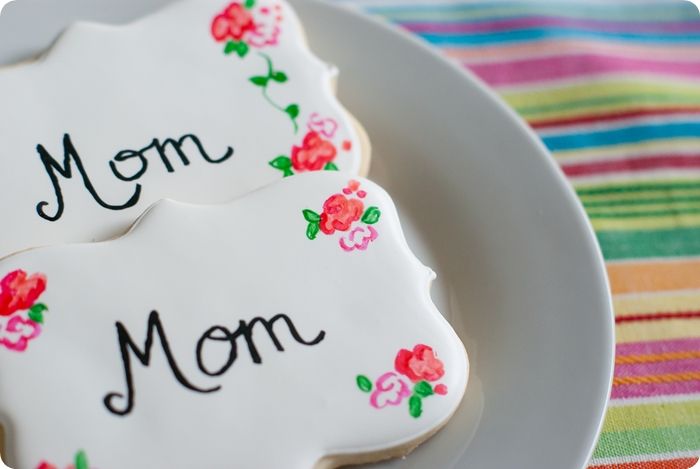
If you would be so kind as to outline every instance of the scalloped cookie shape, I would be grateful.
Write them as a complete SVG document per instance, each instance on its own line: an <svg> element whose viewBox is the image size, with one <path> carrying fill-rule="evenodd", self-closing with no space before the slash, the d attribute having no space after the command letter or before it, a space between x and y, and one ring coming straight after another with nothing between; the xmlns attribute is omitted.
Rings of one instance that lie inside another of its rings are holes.
<svg viewBox="0 0 700 469"><path fill-rule="evenodd" d="M3 227L0 231L0 258L23 249L66 242L87 242L107 239L123 234L147 207L166 197L190 203L222 203L288 176L305 172L341 170L353 174L365 173L369 147L360 128L333 95L337 71L315 57L307 47L301 25L289 5L282 0L184 0L124 27L79 23L69 28L46 54L35 62L0 68L0 211Z"/></svg>
<svg viewBox="0 0 700 469"><path fill-rule="evenodd" d="M0 263L0 414L9 436L7 459L18 469L69 465L80 458L86 467L115 468L325 468L404 455L443 426L455 412L463 396L468 378L468 363L463 344L429 298L429 285L435 274L417 260L406 244L392 200L380 187L366 180L328 172L293 177L225 205L197 206L165 201L152 207L126 236L112 241L42 248L11 256Z"/></svg>

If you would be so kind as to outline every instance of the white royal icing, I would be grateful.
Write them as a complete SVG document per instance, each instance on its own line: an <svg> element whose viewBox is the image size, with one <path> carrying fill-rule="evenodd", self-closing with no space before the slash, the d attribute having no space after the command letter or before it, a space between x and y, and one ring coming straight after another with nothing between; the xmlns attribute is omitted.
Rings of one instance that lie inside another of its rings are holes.
<svg viewBox="0 0 700 469"><path fill-rule="evenodd" d="M360 167L362 148L354 125L333 94L335 71L310 53L296 15L283 0L186 0L124 27L79 23L68 29L45 57L36 62L0 69L0 258L27 248L60 243L104 240L124 233L137 217L153 203L165 197L193 203L221 203L294 173L335 168L357 175Z"/></svg>
<svg viewBox="0 0 700 469"><path fill-rule="evenodd" d="M79 468L204 468L309 469L335 455L360 455L414 443L446 423L462 400L469 368L462 342L430 300L429 285L435 274L416 259L405 242L393 203L381 188L367 180L349 181L347 174L324 172L293 177L225 205L197 206L165 201L153 206L125 237L106 242L41 248L14 255L0 262L0 342L0 416L9 436L7 461L17 469L75 466ZM24 327L24 340L6 330L11 320ZM146 347L149 329L153 343Z"/></svg>

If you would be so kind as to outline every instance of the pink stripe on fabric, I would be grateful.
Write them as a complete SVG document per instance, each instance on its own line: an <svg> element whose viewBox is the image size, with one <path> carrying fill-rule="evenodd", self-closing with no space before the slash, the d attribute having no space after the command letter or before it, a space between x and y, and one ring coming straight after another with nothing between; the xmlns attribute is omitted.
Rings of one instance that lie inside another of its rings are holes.
<svg viewBox="0 0 700 469"><path fill-rule="evenodd" d="M700 155L663 155L659 156L651 156L608 161L599 161L587 163L563 164L561 166L564 173L569 177L586 176L596 174L602 174L618 172L639 171L654 169L671 168L700 168Z"/></svg>
<svg viewBox="0 0 700 469"><path fill-rule="evenodd" d="M700 371L700 358L694 359L670 360L651 363L637 364L630 364L616 365L614 375L616 377L641 376L656 375L687 372Z"/></svg>
<svg viewBox="0 0 700 469"><path fill-rule="evenodd" d="M618 344L616 347L616 356L636 355L655 354L669 352L675 352L696 350L700 350L700 338L690 338L686 339L682 339L642 342Z"/></svg>
<svg viewBox="0 0 700 469"><path fill-rule="evenodd" d="M682 381L670 383L644 384L637 384L617 386L613 387L611 394L611 399L620 399L640 397L645 397L682 394L700 393L700 380L693 380L691 381Z"/></svg>
<svg viewBox="0 0 700 469"><path fill-rule="evenodd" d="M467 22L400 22L402 26L417 33L452 33L450 34L492 32L541 27L561 27L589 29L593 31L616 32L663 33L677 34L692 33L700 32L700 21L668 22L624 22L603 20L570 18L550 16L533 16L491 21Z"/></svg>
<svg viewBox="0 0 700 469"><path fill-rule="evenodd" d="M500 63L466 64L470 69L488 83L494 85L501 85L532 82L533 81L548 81L571 77L613 72L653 73L663 75L678 75L686 77L700 77L700 62L677 62L662 60L621 57L587 53L585 54L569 55L521 60Z"/></svg>

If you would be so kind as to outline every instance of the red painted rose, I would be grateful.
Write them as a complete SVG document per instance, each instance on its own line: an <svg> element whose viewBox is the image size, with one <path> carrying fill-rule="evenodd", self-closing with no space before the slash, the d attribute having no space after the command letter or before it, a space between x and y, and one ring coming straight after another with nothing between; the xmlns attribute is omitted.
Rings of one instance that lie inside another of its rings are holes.
<svg viewBox="0 0 700 469"><path fill-rule="evenodd" d="M414 347L413 352L406 349L401 349L397 355L395 361L395 367L398 372L406 376L414 382L423 380L430 381L438 381L444 374L444 367L443 362L436 357L432 348L426 345L420 344Z"/></svg>
<svg viewBox="0 0 700 469"><path fill-rule="evenodd" d="M316 132L310 131L305 136L301 147L297 146L293 146L291 157L293 168L298 171L315 171L322 170L328 162L332 162L338 152L332 142L324 139Z"/></svg>
<svg viewBox="0 0 700 469"><path fill-rule="evenodd" d="M320 230L326 234L333 234L336 230L341 231L348 231L353 223L361 218L365 207L360 199L348 199L344 194L335 194L328 198L323 205L323 212L320 218Z"/></svg>
<svg viewBox="0 0 700 469"><path fill-rule="evenodd" d="M44 291L46 287L46 277L41 274L34 274L28 277L25 271L17 270L6 275L0 282L0 316L9 316L19 310L25 310L31 308L36 300Z"/></svg>
<svg viewBox="0 0 700 469"><path fill-rule="evenodd" d="M256 27L252 14L244 6L239 3L233 2L222 13L215 17L212 23L211 30L213 37L218 41L223 41L227 39L231 39L235 41L240 41L248 31L255 31Z"/></svg>

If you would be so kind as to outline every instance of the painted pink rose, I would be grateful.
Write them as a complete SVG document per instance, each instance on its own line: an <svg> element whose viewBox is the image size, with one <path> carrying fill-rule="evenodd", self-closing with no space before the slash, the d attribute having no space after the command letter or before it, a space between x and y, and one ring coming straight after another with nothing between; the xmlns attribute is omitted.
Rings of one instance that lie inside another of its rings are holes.
<svg viewBox="0 0 700 469"><path fill-rule="evenodd" d="M411 381L416 382L423 380L430 381L438 381L444 374L444 365L442 361L437 358L432 348L426 345L420 344L414 347L413 352L406 349L401 349L397 355L395 361L395 369L400 373L409 378Z"/></svg>
<svg viewBox="0 0 700 469"><path fill-rule="evenodd" d="M316 171L321 170L336 157L337 151L332 142L324 139L317 133L312 131L307 133L303 141L302 146L293 146L291 154L292 165L295 170L300 171Z"/></svg>
<svg viewBox="0 0 700 469"><path fill-rule="evenodd" d="M25 319L19 315L15 315L9 318L0 318L0 344L13 351L22 352L26 350L30 341L38 336L41 331L40 325L29 319Z"/></svg>
<svg viewBox="0 0 700 469"><path fill-rule="evenodd" d="M379 377L376 383L375 388L370 397L370 404L377 409L385 408L388 405L397 406L406 398L412 395L409 385L396 373L392 372L388 372Z"/></svg>
<svg viewBox="0 0 700 469"><path fill-rule="evenodd" d="M329 139L333 138L338 128L338 124L336 120L331 118L323 118L316 112L311 114L307 123L307 127L310 131L315 132Z"/></svg>
<svg viewBox="0 0 700 469"><path fill-rule="evenodd" d="M244 39L250 46L259 48L277 44L281 29L280 25L282 21L281 8L278 4L271 8L267 7L261 7L255 11L254 20L254 28L246 32Z"/></svg>
<svg viewBox="0 0 700 469"><path fill-rule="evenodd" d="M339 240L340 245L342 249L348 252L355 250L366 250L370 242L373 242L378 236L377 231L370 225L363 225L361 224L353 229Z"/></svg>
<svg viewBox="0 0 700 469"><path fill-rule="evenodd" d="M4 277L0 282L0 316L9 316L17 311L29 309L44 291L46 287L46 277L42 274L34 274L29 276L22 270L15 270Z"/></svg>
<svg viewBox="0 0 700 469"><path fill-rule="evenodd" d="M211 26L211 31L214 38L219 42L229 40L240 41L246 33L255 30L256 26L252 13L239 2L233 2L220 14L215 17Z"/></svg>
<svg viewBox="0 0 700 469"><path fill-rule="evenodd" d="M323 206L323 212L320 217L320 230L324 233L330 235L337 231L348 231L353 223L361 218L364 210L364 205L362 201L358 199L348 199L344 194L334 194L326 200Z"/></svg>

